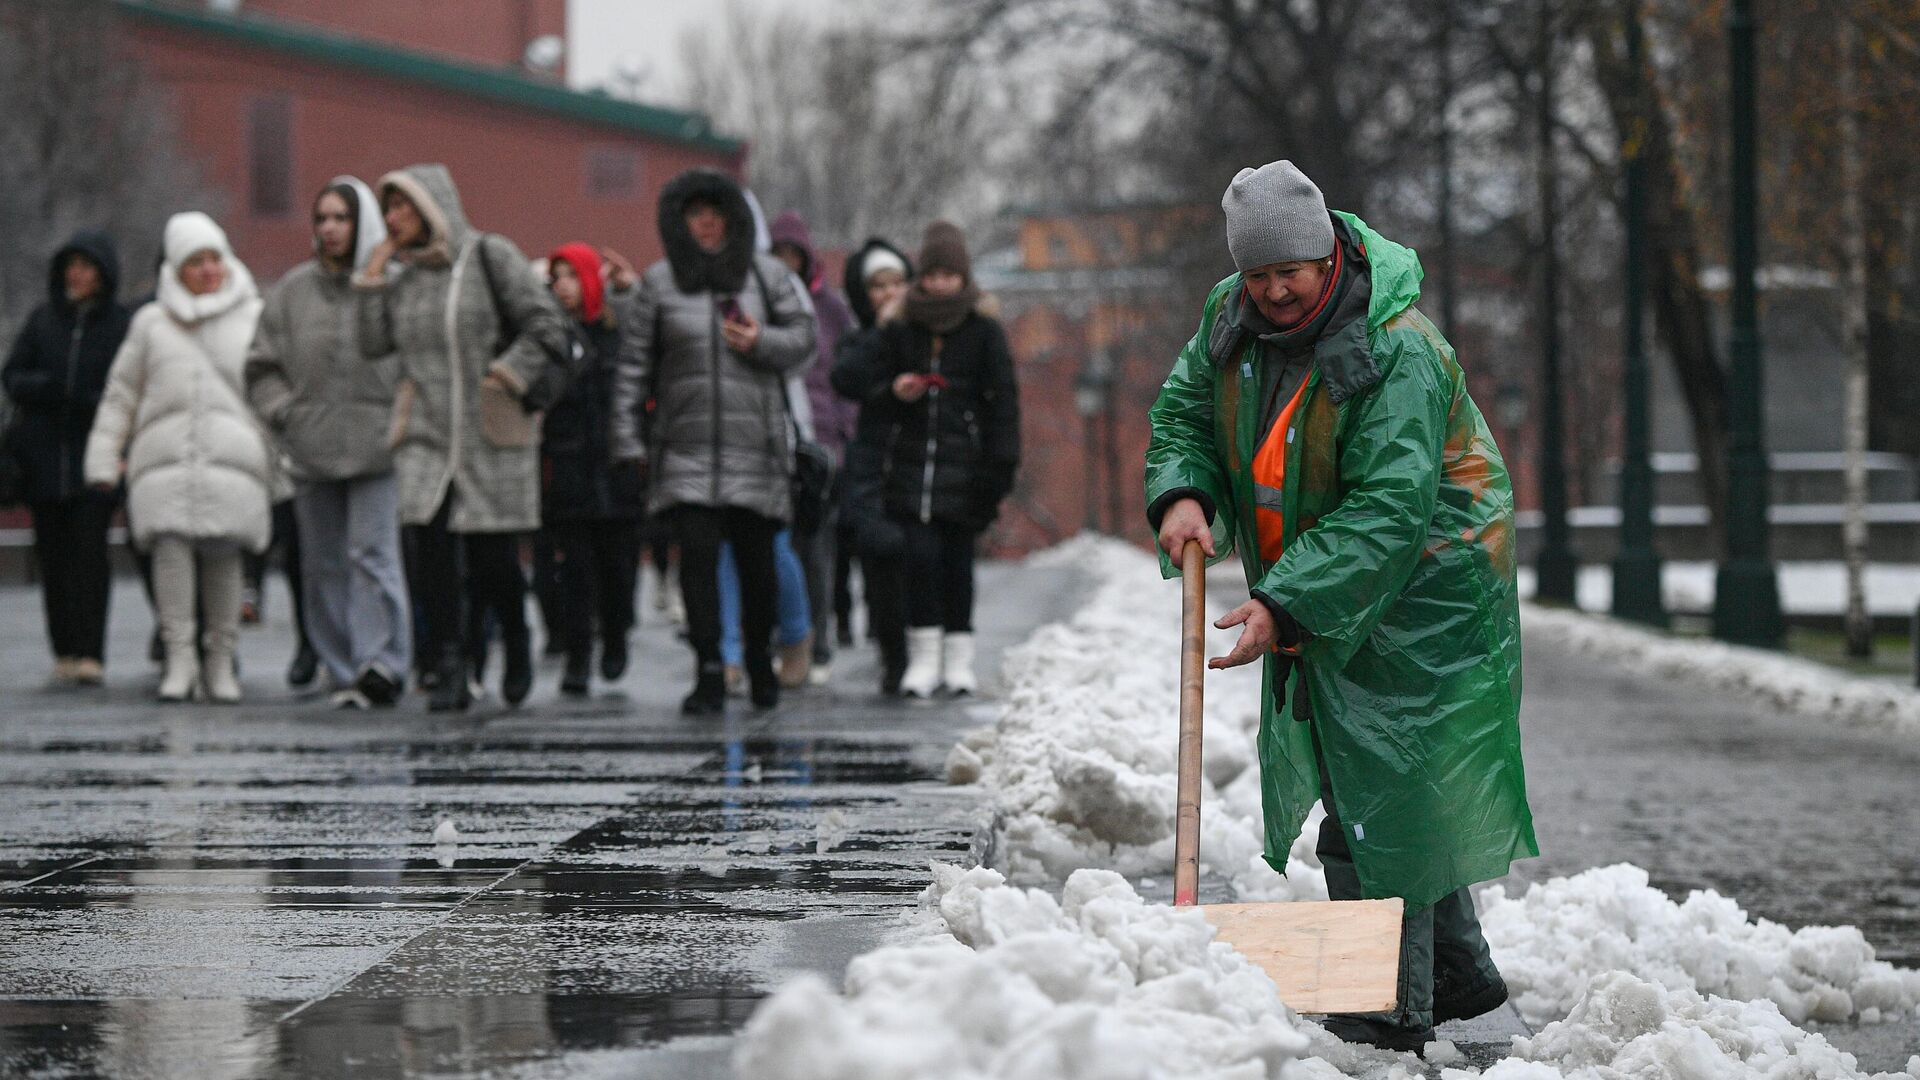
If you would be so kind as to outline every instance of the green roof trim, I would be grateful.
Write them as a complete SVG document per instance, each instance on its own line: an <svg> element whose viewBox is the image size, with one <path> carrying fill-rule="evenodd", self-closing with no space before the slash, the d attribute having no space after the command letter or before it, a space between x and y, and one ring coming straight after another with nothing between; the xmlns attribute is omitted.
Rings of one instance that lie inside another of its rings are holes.
<svg viewBox="0 0 1920 1080"><path fill-rule="evenodd" d="M280 20L248 15L226 15L149 0L114 0L116 8L125 15L166 26L212 35L245 44L322 62L360 68L380 75L577 120L669 140L705 150L734 154L744 150L744 141L717 133L704 115L620 100L603 94L585 93L519 76L508 71L460 62Z"/></svg>

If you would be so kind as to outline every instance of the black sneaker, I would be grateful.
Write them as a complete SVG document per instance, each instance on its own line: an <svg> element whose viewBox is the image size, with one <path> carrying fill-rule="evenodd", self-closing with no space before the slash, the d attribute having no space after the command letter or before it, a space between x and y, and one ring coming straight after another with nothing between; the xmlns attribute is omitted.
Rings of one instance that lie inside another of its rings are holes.
<svg viewBox="0 0 1920 1080"><path fill-rule="evenodd" d="M1321 1022L1326 1031L1346 1042L1369 1044L1381 1049L1397 1052L1423 1053L1425 1046L1437 1038L1432 1027L1411 1028L1357 1016L1330 1015Z"/></svg>
<svg viewBox="0 0 1920 1080"><path fill-rule="evenodd" d="M464 711L471 707L474 697L467 671L467 663L463 652L457 650L438 668L438 678L430 694L428 707L430 712Z"/></svg>
<svg viewBox="0 0 1920 1080"><path fill-rule="evenodd" d="M356 681L354 688L371 706L384 708L395 705L403 690L403 685L380 665L373 664L363 671Z"/></svg>
<svg viewBox="0 0 1920 1080"><path fill-rule="evenodd" d="M1450 1021L1469 1019L1480 1016L1499 1008L1507 1002L1509 995L1504 982L1497 981L1475 992L1456 998L1444 994L1436 988L1434 1007L1434 1021L1436 1025Z"/></svg>

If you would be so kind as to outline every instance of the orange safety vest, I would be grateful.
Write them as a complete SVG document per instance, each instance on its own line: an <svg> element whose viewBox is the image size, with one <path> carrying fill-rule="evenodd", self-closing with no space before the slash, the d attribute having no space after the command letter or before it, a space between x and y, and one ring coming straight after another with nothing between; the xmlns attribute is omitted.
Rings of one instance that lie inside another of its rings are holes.
<svg viewBox="0 0 1920 1080"><path fill-rule="evenodd" d="M1287 452L1296 435L1292 421L1311 381L1310 377L1302 379L1301 384L1279 414L1253 461L1255 515L1260 554L1263 561L1270 564L1279 560L1284 548L1284 508L1283 499Z"/></svg>

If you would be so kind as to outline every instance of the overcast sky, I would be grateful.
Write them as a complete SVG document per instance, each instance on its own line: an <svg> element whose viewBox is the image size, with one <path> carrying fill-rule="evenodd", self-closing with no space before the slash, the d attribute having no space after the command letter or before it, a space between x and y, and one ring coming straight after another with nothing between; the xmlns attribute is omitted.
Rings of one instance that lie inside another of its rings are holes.
<svg viewBox="0 0 1920 1080"><path fill-rule="evenodd" d="M644 98L664 104L679 103L681 90L678 57L682 33L704 21L720 22L724 5L714 0L569 0L570 82L580 88L602 85L623 68L645 71ZM783 7L827 16L837 0L729 0L751 9Z"/></svg>

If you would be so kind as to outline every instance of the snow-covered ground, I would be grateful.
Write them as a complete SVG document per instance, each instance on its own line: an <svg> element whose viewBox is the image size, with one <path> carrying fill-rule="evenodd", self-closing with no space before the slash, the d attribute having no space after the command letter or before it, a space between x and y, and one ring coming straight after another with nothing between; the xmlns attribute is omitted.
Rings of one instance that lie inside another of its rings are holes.
<svg viewBox="0 0 1920 1080"><path fill-rule="evenodd" d="M1161 582L1150 557L1119 544L1082 539L1046 556L1082 566L1098 584L1088 604L1069 621L1042 629L1006 660L1007 699L996 723L957 745L948 762L951 781L978 784L995 815L994 867L939 867L902 941L856 960L839 994L817 979L800 980L769 999L746 1029L735 1058L738 1075L781 1080L820 1078L1308 1078L1417 1076L1418 1059L1343 1044L1281 1004L1267 978L1212 934L1201 915L1142 900L1133 883L1149 886L1171 866L1180 589ZM1797 1025L1812 1019L1911 1024L1920 1019L1920 974L1880 962L1854 927L1789 929L1746 916L1734 901L1705 891L1677 903L1648 885L1646 873L1624 864L1540 883L1511 898L1497 885L1478 895L1485 931L1520 1010L1539 1030L1483 1075L1501 1080L1730 1077L1847 1078L1864 1076L1851 1056ZM1203 874L1228 883L1237 899L1282 901L1326 895L1307 829L1293 846L1285 878L1263 862L1254 735L1259 673L1246 669L1209 676L1202 827ZM1428 1062L1444 1066L1463 1060L1446 1044L1429 1047ZM1473 1069L1446 1068L1452 1080L1481 1075Z"/></svg>
<svg viewBox="0 0 1920 1080"><path fill-rule="evenodd" d="M1838 561L1795 561L1779 563L1777 582L1783 610L1790 615L1834 615L1845 611L1845 564ZM1870 611L1876 615L1911 616L1920 600L1920 565L1900 563L1873 563L1868 566L1863 588ZM1712 562L1672 561L1662 564L1662 594L1667 609L1679 612L1704 612L1710 610L1714 601L1717 566ZM1587 612L1609 612L1612 596L1612 569L1605 565L1583 565L1576 576L1576 605ZM1533 596L1536 578L1532 567L1520 568L1519 583L1523 596Z"/></svg>
<svg viewBox="0 0 1920 1080"><path fill-rule="evenodd" d="M1541 637L1561 643L1580 653L1719 690L1749 695L1776 707L1830 722L1920 735L1920 692L1902 682L1857 678L1820 663L1772 651L1730 645L1710 640L1674 637L1603 617L1527 604L1523 614L1523 629L1529 637Z"/></svg>

